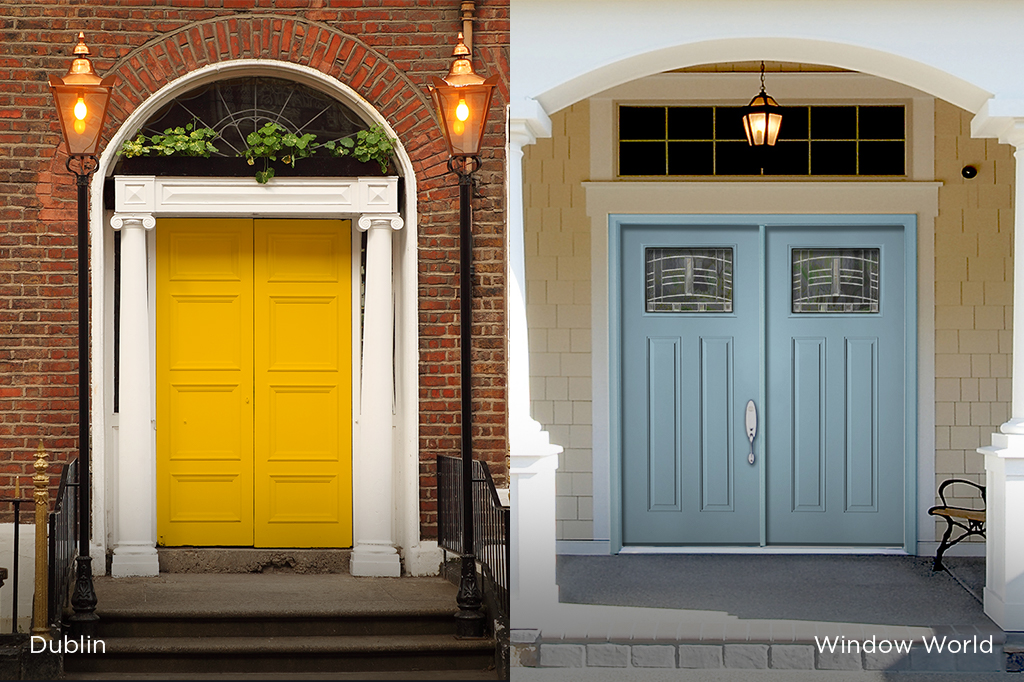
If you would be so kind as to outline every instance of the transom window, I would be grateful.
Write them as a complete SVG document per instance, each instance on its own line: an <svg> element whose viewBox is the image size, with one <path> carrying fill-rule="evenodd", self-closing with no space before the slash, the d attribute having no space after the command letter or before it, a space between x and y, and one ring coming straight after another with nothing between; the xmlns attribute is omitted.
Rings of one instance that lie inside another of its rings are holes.
<svg viewBox="0 0 1024 682"><path fill-rule="evenodd" d="M905 107L901 105L875 105L821 106L782 107L783 120L778 141L774 147L752 148L747 144L741 120L744 107L619 106L619 176L694 176L777 175L815 176L901 176L906 174L906 126Z"/></svg>

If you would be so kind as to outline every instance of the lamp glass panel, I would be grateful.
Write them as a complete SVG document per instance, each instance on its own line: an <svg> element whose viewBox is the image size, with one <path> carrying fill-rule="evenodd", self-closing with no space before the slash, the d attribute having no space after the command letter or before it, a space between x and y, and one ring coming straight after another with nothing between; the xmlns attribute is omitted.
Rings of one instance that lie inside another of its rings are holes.
<svg viewBox="0 0 1024 682"><path fill-rule="evenodd" d="M436 87L433 91L436 105L441 115L448 140L450 155L455 156L472 156L478 153L488 110L493 86L486 84L478 86L450 87ZM460 121L456 112L461 102L469 109L469 117L464 121Z"/></svg>
<svg viewBox="0 0 1024 682"><path fill-rule="evenodd" d="M99 144L106 107L109 100L109 93L106 89L93 87L55 86L54 91L59 111L65 141L69 155L95 155ZM75 107L81 97L84 101L87 111L85 118L76 126Z"/></svg>

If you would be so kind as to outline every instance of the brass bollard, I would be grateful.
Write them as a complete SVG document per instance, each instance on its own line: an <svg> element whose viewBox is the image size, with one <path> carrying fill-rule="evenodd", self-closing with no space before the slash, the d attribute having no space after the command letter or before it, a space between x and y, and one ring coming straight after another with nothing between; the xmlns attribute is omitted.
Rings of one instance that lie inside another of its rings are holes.
<svg viewBox="0 0 1024 682"><path fill-rule="evenodd" d="M48 529L49 495L48 491L49 477L46 473L48 465L42 442L40 440L34 464L35 473L33 477L35 510L35 585L32 634L50 640L50 629L48 621Z"/></svg>

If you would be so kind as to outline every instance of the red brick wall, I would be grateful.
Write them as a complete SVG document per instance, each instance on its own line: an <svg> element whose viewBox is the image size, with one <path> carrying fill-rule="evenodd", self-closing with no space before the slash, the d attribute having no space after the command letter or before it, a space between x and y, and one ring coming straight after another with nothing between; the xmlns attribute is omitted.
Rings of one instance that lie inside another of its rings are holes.
<svg viewBox="0 0 1024 682"><path fill-rule="evenodd" d="M459 453L458 196L455 177L447 173L443 137L432 114L426 89L429 77L445 75L461 20L459 0L129 0L86 2L71 0L19 0L0 11L0 496L11 496L15 477L28 489L33 450L40 439L58 461L73 457L77 450L77 287L75 273L76 196L72 177L65 172L59 127L46 77L65 73L78 30L85 32L98 73L117 77L104 137L106 141L141 102L169 81L203 65L238 58L272 58L307 65L345 82L373 105L393 125L417 172L419 237L420 431L422 537L436 536L434 456ZM477 0L474 28L474 66L481 75L501 75L488 124L474 212L476 279L474 283L474 432L476 456L487 461L500 480L506 478L506 342L504 218L504 112L508 99L508 0Z"/></svg>

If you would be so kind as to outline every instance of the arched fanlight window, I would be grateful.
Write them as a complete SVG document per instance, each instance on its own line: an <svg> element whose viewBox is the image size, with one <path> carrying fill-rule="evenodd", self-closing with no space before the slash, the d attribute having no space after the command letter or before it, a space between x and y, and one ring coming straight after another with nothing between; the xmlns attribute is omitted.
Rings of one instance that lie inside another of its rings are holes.
<svg viewBox="0 0 1024 682"><path fill-rule="evenodd" d="M246 136L272 121L288 131L299 135L310 133L316 135L316 142L325 142L348 136L371 127L350 108L326 94L306 85L280 78L249 76L216 81L199 87L177 97L154 114L138 131L147 136L163 133L167 129L192 124L213 129L219 135L213 142L218 151L209 159L179 159L189 165L189 173L197 175L245 175L251 172L244 163L237 164L238 155L246 149ZM317 155L315 163L303 163L302 174L319 175L332 175L337 173L324 170L323 165L333 165L330 155ZM120 159L115 172L129 170L138 163L150 163L144 157L140 159ZM230 165L220 160L232 159Z"/></svg>

